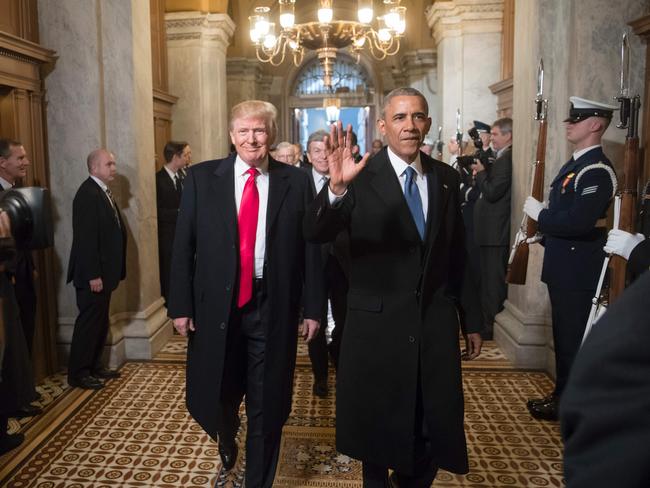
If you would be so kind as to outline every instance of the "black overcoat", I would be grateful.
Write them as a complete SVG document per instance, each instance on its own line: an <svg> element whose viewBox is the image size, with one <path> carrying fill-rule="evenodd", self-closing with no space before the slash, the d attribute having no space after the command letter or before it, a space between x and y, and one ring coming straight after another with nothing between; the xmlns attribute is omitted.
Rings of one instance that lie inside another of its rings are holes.
<svg viewBox="0 0 650 488"><path fill-rule="evenodd" d="M180 204L181 192L176 190L174 183L165 169L161 168L156 174L156 188L157 210L159 265L161 293L167 302L168 299L169 276L174 235Z"/></svg>
<svg viewBox="0 0 650 488"><path fill-rule="evenodd" d="M219 431L220 403L228 327L234 298L236 302L239 267L237 214L234 187L234 170L235 154L225 159L208 161L191 167L185 179L173 249L168 313L171 318L193 317L197 330L189 335L186 372L187 406L190 413L211 437L216 439ZM305 243L302 232L302 220L313 195L306 174L299 169L270 159L264 275L270 307L267 323L264 380L264 433L276 432L284 423L290 412L297 343L297 328L304 285L304 317L320 320L323 298L323 281L319 245Z"/></svg>
<svg viewBox="0 0 650 488"><path fill-rule="evenodd" d="M347 314L337 379L337 449L355 458L404 471L413 469L413 435L418 377L421 381L425 417L432 441L435 460L441 468L456 472L467 472L468 465L463 423L463 400L459 340L459 325L456 304L461 295L466 257L463 224L460 212L459 175L452 168L421 153L422 166L427 178L429 208L424 243L420 237L385 148L372 158L350 187L340 205L329 205L327 188L323 188L305 218L305 233L308 238L320 242L331 240L341 230L347 229L350 241L350 283ZM469 332L475 332L482 325L476 301L468 299L463 304L468 318Z"/></svg>

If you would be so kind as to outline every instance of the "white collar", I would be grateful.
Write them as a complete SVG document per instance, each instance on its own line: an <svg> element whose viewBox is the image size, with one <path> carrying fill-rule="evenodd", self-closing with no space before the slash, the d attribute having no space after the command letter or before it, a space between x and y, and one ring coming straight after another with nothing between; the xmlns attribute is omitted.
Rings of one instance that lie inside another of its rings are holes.
<svg viewBox="0 0 650 488"><path fill-rule="evenodd" d="M4 189L5 190L11 189L14 185L9 182L5 179L1 177L0 178L0 183Z"/></svg>
<svg viewBox="0 0 650 488"><path fill-rule="evenodd" d="M106 192L108 188L106 184L101 180L95 176L94 175L90 175L90 176L100 187L104 192Z"/></svg>
<svg viewBox="0 0 650 488"><path fill-rule="evenodd" d="M573 155L574 160L577 160L582 156L593 149L602 146L599 144L597 144L574 152Z"/></svg>
<svg viewBox="0 0 650 488"><path fill-rule="evenodd" d="M415 159L411 164L403 160L392 151L390 147L387 147L388 156L391 164L398 177L402 175L408 166L412 167L416 172L419 178L424 176L421 162L419 150Z"/></svg>
<svg viewBox="0 0 650 488"><path fill-rule="evenodd" d="M252 166L245 162L237 154L234 167L235 176L243 176ZM267 156L260 166L255 168L263 175L267 175L268 173L269 160Z"/></svg>

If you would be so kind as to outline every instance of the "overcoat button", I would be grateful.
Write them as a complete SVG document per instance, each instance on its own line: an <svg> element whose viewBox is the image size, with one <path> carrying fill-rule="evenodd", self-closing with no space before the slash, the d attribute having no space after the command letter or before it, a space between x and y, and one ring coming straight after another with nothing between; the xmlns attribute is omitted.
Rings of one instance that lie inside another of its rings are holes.
<svg viewBox="0 0 650 488"><path fill-rule="evenodd" d="M413 343L415 342L415 338L413 336L409 336L409 342Z"/></svg>
<svg viewBox="0 0 650 488"><path fill-rule="evenodd" d="M223 321L220 325L220 327L222 330L226 328L226 325Z"/></svg>
<svg viewBox="0 0 650 488"><path fill-rule="evenodd" d="M231 286L229 283L228 285L226 285L225 289L227 290L225 291L230 291L231 287Z"/></svg>

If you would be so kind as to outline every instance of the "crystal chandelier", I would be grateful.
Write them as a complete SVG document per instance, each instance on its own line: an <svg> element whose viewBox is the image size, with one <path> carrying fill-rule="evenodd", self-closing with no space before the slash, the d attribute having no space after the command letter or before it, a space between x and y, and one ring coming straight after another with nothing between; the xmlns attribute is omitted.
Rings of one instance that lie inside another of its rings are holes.
<svg viewBox="0 0 650 488"><path fill-rule="evenodd" d="M254 14L249 17L251 40L255 46L258 60L277 66L283 63L289 51L296 67L301 64L306 49L315 51L324 69L324 84L330 88L332 84L332 68L338 49L349 48L358 61L362 50L366 48L375 59L380 60L397 53L406 28L406 7L400 6L400 0L382 0L384 7L383 15L376 18L376 28L372 26L374 15L373 0L358 0L358 21L348 20L334 20L333 0L318 0L319 7L317 13L318 21L303 23L295 23L295 0L279 0L279 35L276 29L276 23L269 20L270 7L261 6L254 9Z"/></svg>

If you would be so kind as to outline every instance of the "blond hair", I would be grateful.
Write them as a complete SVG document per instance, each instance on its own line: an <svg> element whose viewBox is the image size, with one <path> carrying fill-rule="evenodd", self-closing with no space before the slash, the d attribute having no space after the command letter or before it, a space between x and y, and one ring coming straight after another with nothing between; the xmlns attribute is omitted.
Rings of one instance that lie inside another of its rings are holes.
<svg viewBox="0 0 650 488"><path fill-rule="evenodd" d="M232 132L235 120L250 118L259 118L264 120L268 133L268 145L270 146L274 143L277 132L277 125L276 121L278 112L274 105L268 102L259 100L248 100L240 103L234 106L231 111L229 127Z"/></svg>

